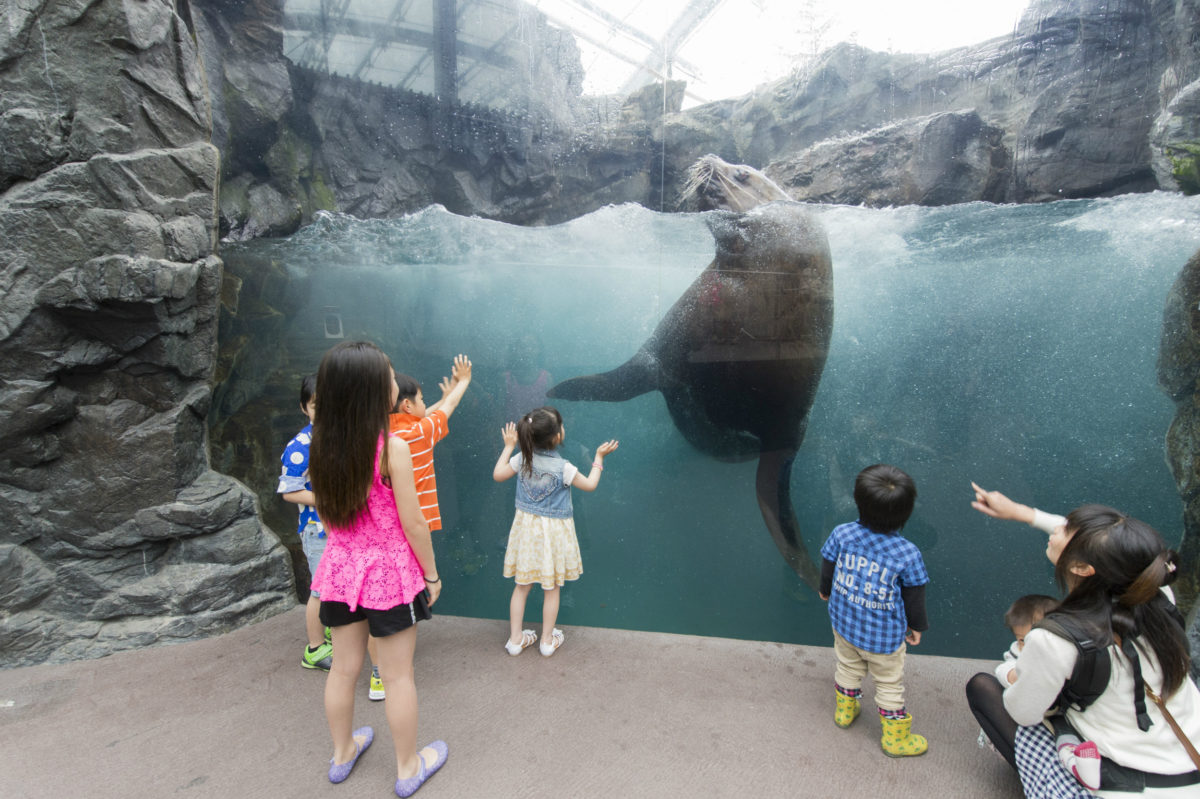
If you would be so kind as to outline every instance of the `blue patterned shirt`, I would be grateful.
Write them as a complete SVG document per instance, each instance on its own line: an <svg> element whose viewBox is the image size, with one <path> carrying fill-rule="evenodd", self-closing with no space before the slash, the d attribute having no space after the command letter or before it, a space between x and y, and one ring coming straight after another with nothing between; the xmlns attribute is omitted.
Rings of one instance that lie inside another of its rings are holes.
<svg viewBox="0 0 1200 799"><path fill-rule="evenodd" d="M835 563L834 579L828 605L833 629L851 644L866 651L886 654L896 651L902 643L908 627L901 588L925 585L929 579L921 554L916 546L898 534L877 534L856 521L835 527L821 550L822 557Z"/></svg>
<svg viewBox="0 0 1200 799"><path fill-rule="evenodd" d="M312 424L310 423L290 441L281 457L282 470L276 492L281 494L313 489L308 479L309 452L312 436ZM300 504L298 534L302 534L309 522L315 523L323 536L323 528L314 506Z"/></svg>

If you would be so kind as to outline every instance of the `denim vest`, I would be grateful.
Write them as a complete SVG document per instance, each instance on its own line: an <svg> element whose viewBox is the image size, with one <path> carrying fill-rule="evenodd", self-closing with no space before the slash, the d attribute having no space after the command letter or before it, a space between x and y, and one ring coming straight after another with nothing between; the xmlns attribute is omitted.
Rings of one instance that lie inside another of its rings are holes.
<svg viewBox="0 0 1200 799"><path fill-rule="evenodd" d="M563 471L566 461L557 452L538 450L534 452L531 475L526 475L523 464L519 470L515 504L517 508L533 514L554 518L572 518L573 512L570 487L563 484Z"/></svg>

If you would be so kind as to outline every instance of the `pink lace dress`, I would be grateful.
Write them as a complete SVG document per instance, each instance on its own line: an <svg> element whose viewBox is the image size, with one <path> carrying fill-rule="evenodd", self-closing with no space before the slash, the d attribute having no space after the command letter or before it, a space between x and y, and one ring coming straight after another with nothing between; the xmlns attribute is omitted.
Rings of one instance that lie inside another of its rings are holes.
<svg viewBox="0 0 1200 799"><path fill-rule="evenodd" d="M386 610L411 602L425 587L422 569L406 537L399 518L392 489L383 483L379 468L379 456L384 440L381 436L367 507L350 526L340 528L326 523L327 545L312 581L311 589L318 591L322 601L345 602L352 612L360 607L377 610Z"/></svg>

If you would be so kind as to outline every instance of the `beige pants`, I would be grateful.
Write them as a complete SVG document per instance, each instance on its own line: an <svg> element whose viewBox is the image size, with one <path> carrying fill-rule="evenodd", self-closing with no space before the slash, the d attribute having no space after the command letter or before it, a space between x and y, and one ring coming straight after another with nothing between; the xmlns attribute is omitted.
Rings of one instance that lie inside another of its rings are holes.
<svg viewBox="0 0 1200 799"><path fill-rule="evenodd" d="M906 645L902 642L897 650L888 654L872 653L854 646L834 630L834 650L838 662L835 674L836 683L845 689L860 689L865 676L869 673L875 685L875 699L878 707L885 710L900 710L905 708L903 677L903 670L906 651Z"/></svg>

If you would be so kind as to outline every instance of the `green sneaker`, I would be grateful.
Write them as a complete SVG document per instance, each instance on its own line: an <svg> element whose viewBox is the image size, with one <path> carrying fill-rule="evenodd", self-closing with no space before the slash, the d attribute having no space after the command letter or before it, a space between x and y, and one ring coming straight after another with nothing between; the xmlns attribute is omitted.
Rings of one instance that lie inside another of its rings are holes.
<svg viewBox="0 0 1200 799"><path fill-rule="evenodd" d="M373 701L385 700L385 692L383 684L377 668L373 667L369 683L369 687L368 698Z"/></svg>
<svg viewBox="0 0 1200 799"><path fill-rule="evenodd" d="M331 631L331 627L324 627L324 638L325 642L331 644L332 642Z"/></svg>
<svg viewBox="0 0 1200 799"><path fill-rule="evenodd" d="M333 647L328 643L324 643L314 649L306 646L303 654L301 663L302 667L310 669L317 669L325 671L329 671L331 667Z"/></svg>

